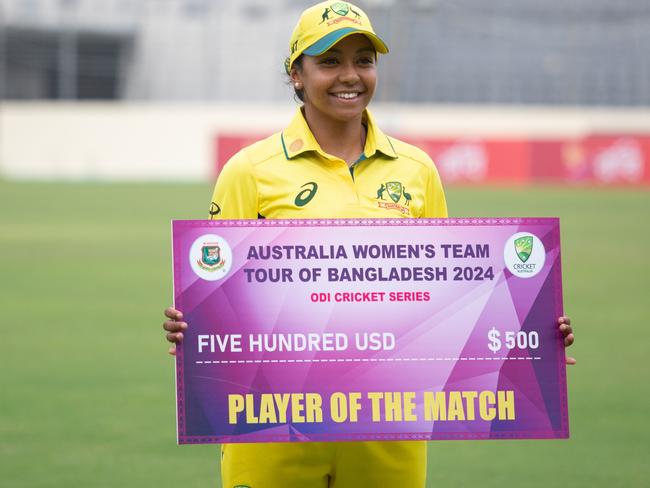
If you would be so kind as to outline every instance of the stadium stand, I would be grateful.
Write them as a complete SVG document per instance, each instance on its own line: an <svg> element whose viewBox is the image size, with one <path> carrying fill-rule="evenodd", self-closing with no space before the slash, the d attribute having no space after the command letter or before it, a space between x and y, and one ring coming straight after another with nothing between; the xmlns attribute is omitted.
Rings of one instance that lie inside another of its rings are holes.
<svg viewBox="0 0 650 488"><path fill-rule="evenodd" d="M87 99L253 101L273 101L287 98L281 67L286 48L286 36L300 10L313 2L289 0L272 4L258 0L229 1L223 0L0 0L0 99ZM569 0L551 3L534 0L369 0L357 2L365 7L391 48L391 55L380 63L381 79L377 100L383 102L489 104L523 104L635 106L650 106L650 2L646 0Z"/></svg>

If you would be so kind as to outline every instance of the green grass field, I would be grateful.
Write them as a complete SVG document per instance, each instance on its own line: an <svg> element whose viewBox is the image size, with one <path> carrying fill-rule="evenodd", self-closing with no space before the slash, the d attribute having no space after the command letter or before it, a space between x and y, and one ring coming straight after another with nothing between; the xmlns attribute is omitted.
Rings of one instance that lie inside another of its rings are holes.
<svg viewBox="0 0 650 488"><path fill-rule="evenodd" d="M172 302L169 219L204 219L211 190L208 185L29 184L0 182L0 317L2 336L0 395L0 485L8 487L193 487L218 486L219 459L217 446L175 446L174 366L160 327L163 308ZM561 216L562 226L565 306L575 325L578 343L571 349L579 364L568 371L572 439L565 441L531 441L433 442L429 450L429 486L615 487L646 486L650 477L650 447L648 367L650 336L650 192L628 190L548 189L449 189L448 200L452 216Z"/></svg>

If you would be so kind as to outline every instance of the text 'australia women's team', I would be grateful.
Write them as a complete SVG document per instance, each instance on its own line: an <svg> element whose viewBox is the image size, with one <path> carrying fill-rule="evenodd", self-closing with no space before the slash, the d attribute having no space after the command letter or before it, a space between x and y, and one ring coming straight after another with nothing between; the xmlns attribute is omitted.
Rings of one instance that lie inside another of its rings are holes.
<svg viewBox="0 0 650 488"><path fill-rule="evenodd" d="M260 246L251 246L248 251L247 260L298 260L321 259L346 259L350 257L349 251L344 245L264 245ZM352 245L352 256L356 259L416 259L423 258L430 259L436 257L436 245L430 244L364 244ZM445 243L439 245L444 258L488 258L490 254L489 244L449 244Z"/></svg>

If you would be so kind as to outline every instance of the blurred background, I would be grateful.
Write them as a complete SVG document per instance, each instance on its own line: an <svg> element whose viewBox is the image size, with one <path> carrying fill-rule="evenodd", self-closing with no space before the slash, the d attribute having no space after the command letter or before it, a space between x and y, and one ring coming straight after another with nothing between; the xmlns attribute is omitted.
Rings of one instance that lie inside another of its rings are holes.
<svg viewBox="0 0 650 488"><path fill-rule="evenodd" d="M134 0L2 0L0 14L0 173L8 178L33 179L188 180L201 181L215 177L219 167L241 146L282 128L296 108L282 67L290 34L302 9L311 3L302 1ZM413 0L409 1L375 0L362 4L392 51L380 60L379 87L373 108L386 133L413 141L431 154L448 184L494 182L515 183L571 181L600 184L648 184L650 152L650 55L650 2L646 0L570 0L556 6L530 0Z"/></svg>
<svg viewBox="0 0 650 488"><path fill-rule="evenodd" d="M0 301L3 342L0 382L0 480L9 487L130 486L218 486L219 458L217 446L175 446L174 363L167 355L161 328L163 309L172 302L169 219L205 219L213 184L223 163L239 148L285 127L297 108L282 67L292 30L302 10L314 2L295 0L0 0ZM379 59L379 86L371 109L385 133L415 143L430 154L441 172L452 216L560 216L562 224L565 309L576 325L578 365L568 371L572 439L561 441L435 442L429 448L429 485L534 486L645 486L650 478L647 374L650 273L650 0L567 0L553 3L534 0L358 0L392 51Z"/></svg>

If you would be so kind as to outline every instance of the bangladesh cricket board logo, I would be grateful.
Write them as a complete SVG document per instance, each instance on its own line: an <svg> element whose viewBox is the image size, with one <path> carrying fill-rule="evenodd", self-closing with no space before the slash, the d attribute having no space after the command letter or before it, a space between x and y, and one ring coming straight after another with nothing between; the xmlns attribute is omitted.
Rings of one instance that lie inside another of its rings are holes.
<svg viewBox="0 0 650 488"><path fill-rule="evenodd" d="M406 191L406 189L402 183L397 181L390 181L381 184L377 191L377 195L378 207L386 209L395 209L406 215L410 214L410 204L412 200L411 194ZM386 196L391 200L391 201L386 200Z"/></svg>
<svg viewBox="0 0 650 488"><path fill-rule="evenodd" d="M201 252L202 251L200 260L197 260L198 266L205 270L212 272L219 270L225 265L225 260L222 259L220 246L216 243L207 243L201 247Z"/></svg>
<svg viewBox="0 0 650 488"><path fill-rule="evenodd" d="M190 264L195 274L204 280L211 281L215 281L221 279L227 275L230 270L232 263L232 250L224 238L214 234L207 234L201 236L195 240L190 249L189 258Z"/></svg>
<svg viewBox="0 0 650 488"><path fill-rule="evenodd" d="M545 263L546 251L542 242L537 236L531 233L520 232L512 236L507 240L504 250L504 259L507 269L514 275L521 278L530 278L541 272Z"/></svg>

